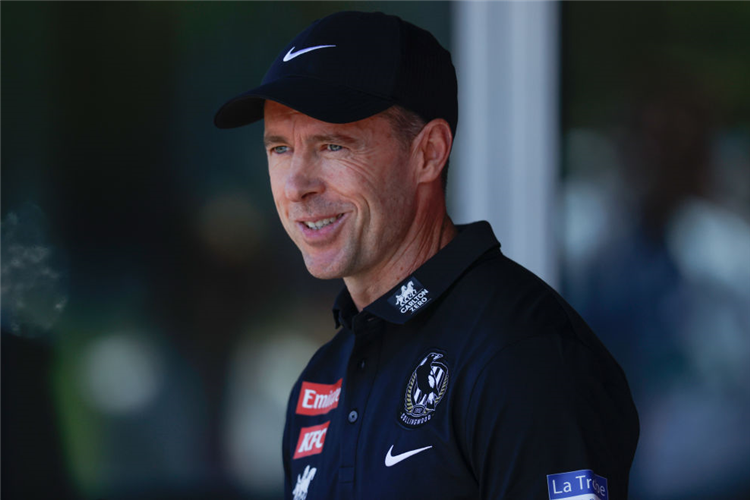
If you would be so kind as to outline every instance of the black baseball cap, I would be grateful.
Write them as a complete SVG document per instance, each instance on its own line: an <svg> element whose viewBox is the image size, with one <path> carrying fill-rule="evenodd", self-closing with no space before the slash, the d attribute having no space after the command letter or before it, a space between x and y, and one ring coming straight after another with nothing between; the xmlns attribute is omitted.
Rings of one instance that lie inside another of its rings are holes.
<svg viewBox="0 0 750 500"><path fill-rule="evenodd" d="M214 122L218 128L235 128L263 119L264 100L273 100L321 121L332 123L348 123L366 118L385 110L393 105L399 105L414 112L427 121L437 118L446 119L455 137L458 115L456 72L449 52L443 48L431 33L392 15L348 11L335 13L314 22L291 41L279 54L262 80L261 85L226 102L215 115Z"/></svg>

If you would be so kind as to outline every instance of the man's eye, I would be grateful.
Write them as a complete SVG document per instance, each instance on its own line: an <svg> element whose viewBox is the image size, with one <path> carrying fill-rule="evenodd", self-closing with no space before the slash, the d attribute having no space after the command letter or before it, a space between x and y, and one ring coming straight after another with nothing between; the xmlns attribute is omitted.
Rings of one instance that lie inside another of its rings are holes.
<svg viewBox="0 0 750 500"><path fill-rule="evenodd" d="M326 147L328 151L333 151L331 152L339 151L343 149L343 146L342 146L335 144L327 144Z"/></svg>
<svg viewBox="0 0 750 500"><path fill-rule="evenodd" d="M289 146L276 146L271 148L271 152L277 154L281 154L285 153L289 150Z"/></svg>

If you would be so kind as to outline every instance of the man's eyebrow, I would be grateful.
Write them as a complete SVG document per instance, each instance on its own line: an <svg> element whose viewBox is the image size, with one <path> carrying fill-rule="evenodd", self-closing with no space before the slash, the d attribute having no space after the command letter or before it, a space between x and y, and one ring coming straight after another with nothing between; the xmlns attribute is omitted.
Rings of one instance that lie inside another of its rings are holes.
<svg viewBox="0 0 750 500"><path fill-rule="evenodd" d="M325 143L342 144L353 144L359 142L358 140L350 136L344 134L334 133L329 134L324 134L312 136L310 139L311 142Z"/></svg>
<svg viewBox="0 0 750 500"><path fill-rule="evenodd" d="M307 140L314 143L329 143L347 145L357 144L360 141L348 135L337 133L332 133L330 134L321 134L312 136ZM289 142L285 137L278 135L268 135L263 137L265 146L268 146L272 144L285 143Z"/></svg>
<svg viewBox="0 0 750 500"><path fill-rule="evenodd" d="M268 136L264 136L264 144L266 147L272 144L282 143L286 143L286 139L284 137L276 135L266 135Z"/></svg>

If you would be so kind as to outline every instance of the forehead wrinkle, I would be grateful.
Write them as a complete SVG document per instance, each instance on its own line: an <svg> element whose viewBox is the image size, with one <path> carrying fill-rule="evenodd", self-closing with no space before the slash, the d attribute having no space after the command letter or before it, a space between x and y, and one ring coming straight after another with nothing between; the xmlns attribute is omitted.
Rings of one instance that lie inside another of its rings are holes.
<svg viewBox="0 0 750 500"><path fill-rule="evenodd" d="M355 148L363 146L373 135L376 129L386 128L390 139L392 136L392 131L389 122L381 116L375 115L356 122L342 124L330 123L321 121L278 103L267 101L265 110L266 128L264 142L267 146L273 143L290 144L302 139L305 144L333 143Z"/></svg>
<svg viewBox="0 0 750 500"><path fill-rule="evenodd" d="M304 142L312 144L319 143L331 143L345 145L359 145L362 141L361 139L344 133L323 131L322 133L317 133L308 137L303 137ZM264 144L267 146L271 144L283 143L287 144L291 140L284 135L272 130L264 135ZM307 128L303 126L302 129Z"/></svg>

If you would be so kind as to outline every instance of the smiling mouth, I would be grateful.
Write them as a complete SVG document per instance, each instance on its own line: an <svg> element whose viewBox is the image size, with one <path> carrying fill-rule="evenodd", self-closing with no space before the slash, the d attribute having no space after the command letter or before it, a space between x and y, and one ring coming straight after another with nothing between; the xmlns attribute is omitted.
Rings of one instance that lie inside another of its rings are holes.
<svg viewBox="0 0 750 500"><path fill-rule="evenodd" d="M310 229L314 230L318 230L331 224L342 217L345 214L340 214L333 217L317 220L319 221L305 221L304 225Z"/></svg>

